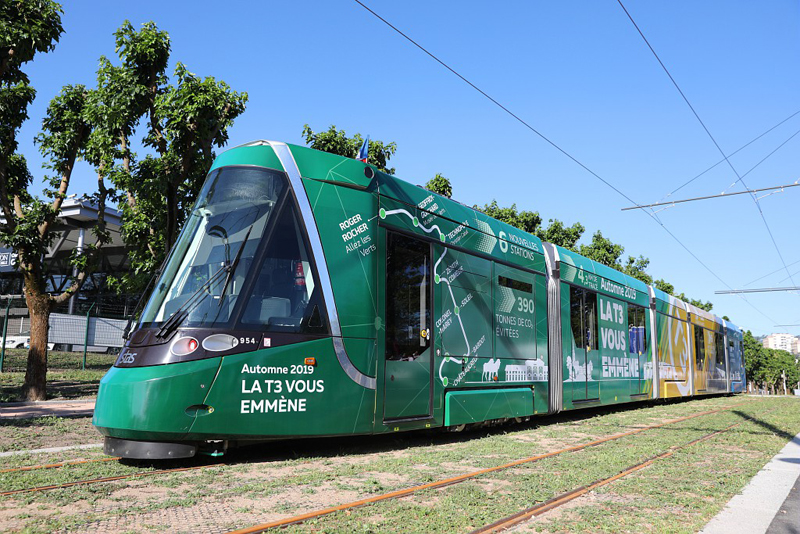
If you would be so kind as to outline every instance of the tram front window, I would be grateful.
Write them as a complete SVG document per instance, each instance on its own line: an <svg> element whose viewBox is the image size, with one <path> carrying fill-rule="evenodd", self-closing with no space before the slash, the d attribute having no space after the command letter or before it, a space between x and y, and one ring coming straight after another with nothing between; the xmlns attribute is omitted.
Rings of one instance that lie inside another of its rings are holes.
<svg viewBox="0 0 800 534"><path fill-rule="evenodd" d="M206 181L195 206L142 316L142 326L162 327L162 336L178 325L196 327L234 326L234 321L241 315L240 325L246 329L322 333L324 309L315 278L313 265L285 175L264 168L224 167L213 172Z"/></svg>

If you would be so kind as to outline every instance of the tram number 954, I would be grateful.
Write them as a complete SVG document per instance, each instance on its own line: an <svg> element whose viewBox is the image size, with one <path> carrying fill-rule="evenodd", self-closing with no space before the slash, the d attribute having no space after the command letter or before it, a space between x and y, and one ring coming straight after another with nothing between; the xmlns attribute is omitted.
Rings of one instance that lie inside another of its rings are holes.
<svg viewBox="0 0 800 534"><path fill-rule="evenodd" d="M533 299L521 297L518 297L517 302L517 311L525 313L534 313L534 303Z"/></svg>

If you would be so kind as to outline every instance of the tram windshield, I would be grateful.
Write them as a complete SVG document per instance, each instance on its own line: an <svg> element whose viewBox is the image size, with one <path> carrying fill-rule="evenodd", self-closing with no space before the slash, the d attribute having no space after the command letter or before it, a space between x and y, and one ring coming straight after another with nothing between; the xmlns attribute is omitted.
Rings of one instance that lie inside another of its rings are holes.
<svg viewBox="0 0 800 534"><path fill-rule="evenodd" d="M323 303L314 273L314 267L287 179L283 173L256 167L222 167L209 175L186 225L142 315L141 327L161 327L161 336L178 325L204 328L225 326L254 330L325 333Z"/></svg>

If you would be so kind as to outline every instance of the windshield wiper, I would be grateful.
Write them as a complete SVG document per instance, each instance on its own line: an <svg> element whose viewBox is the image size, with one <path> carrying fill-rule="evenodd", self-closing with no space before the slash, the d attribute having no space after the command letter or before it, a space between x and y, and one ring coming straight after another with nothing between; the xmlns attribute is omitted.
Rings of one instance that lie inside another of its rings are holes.
<svg viewBox="0 0 800 534"><path fill-rule="evenodd" d="M206 291L218 281L223 272L227 275L221 292L219 296L220 306L235 269L239 262L244 248L254 225L251 225L240 246L233 261L223 266L217 271L201 286L191 295L187 301L176 310L174 314L169 317L156 334L156 337L162 339L168 337L186 318L193 309L203 301L210 293Z"/></svg>
<svg viewBox="0 0 800 534"><path fill-rule="evenodd" d="M218 270L202 285L191 295L187 301L176 310L165 322L156 334L156 337L163 339L170 335L183 321L195 307L207 297L210 293L206 292L213 284L217 282L221 275L229 269L229 265L224 265Z"/></svg>
<svg viewBox="0 0 800 534"><path fill-rule="evenodd" d="M226 278L221 292L219 296L219 306L222 306L223 299L234 272L240 260L244 247L247 242L254 225L251 225L246 234L239 248L233 261L229 264Z"/></svg>

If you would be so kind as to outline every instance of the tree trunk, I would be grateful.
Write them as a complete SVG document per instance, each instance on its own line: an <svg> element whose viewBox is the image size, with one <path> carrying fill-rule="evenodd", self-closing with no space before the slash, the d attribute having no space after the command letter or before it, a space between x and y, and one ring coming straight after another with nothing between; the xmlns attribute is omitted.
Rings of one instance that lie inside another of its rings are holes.
<svg viewBox="0 0 800 534"><path fill-rule="evenodd" d="M22 392L25 400L34 401L46 400L47 347L49 327L49 318L51 307L48 295L26 288L26 301L30 316L30 345L27 362L27 368Z"/></svg>

